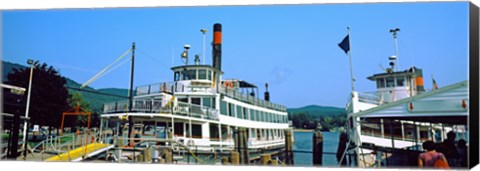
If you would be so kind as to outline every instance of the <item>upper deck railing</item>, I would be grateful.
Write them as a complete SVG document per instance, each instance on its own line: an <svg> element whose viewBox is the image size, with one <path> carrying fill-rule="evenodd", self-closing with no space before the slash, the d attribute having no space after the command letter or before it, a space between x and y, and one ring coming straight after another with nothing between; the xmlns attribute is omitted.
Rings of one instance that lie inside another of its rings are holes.
<svg viewBox="0 0 480 171"><path fill-rule="evenodd" d="M215 93L215 89L210 86L206 85L190 85L176 84L172 82L168 83L160 83L136 87L136 96L144 95L161 93L162 92L171 94L178 93L187 93L191 92L193 93L197 92L208 93ZM217 92L226 95L231 98L245 102L254 105L284 112L288 111L285 106L272 103L273 102L266 101L250 95L242 93L232 88L226 87L220 84Z"/></svg>
<svg viewBox="0 0 480 171"><path fill-rule="evenodd" d="M155 94L163 92L172 94L172 93L174 90L174 83L172 82L163 82L165 83L160 83L147 85L141 86L136 87L136 95L138 96L142 95Z"/></svg>
<svg viewBox="0 0 480 171"><path fill-rule="evenodd" d="M262 107L264 107L275 110L286 112L287 110L287 108L285 106L272 103L271 102L260 99L253 96L242 93L239 92L232 88L226 87L222 85L220 86L219 87L218 92L226 95L229 97L248 103Z"/></svg>
<svg viewBox="0 0 480 171"><path fill-rule="evenodd" d="M172 107L168 105L162 106L162 100L134 100L131 112L142 113L170 114L178 115L187 116L198 118L214 120L218 120L218 115L219 113L217 109L202 106L198 105L181 102L177 102L177 105ZM119 113L124 113L129 112L128 105L128 99L123 101L119 101L105 104L104 107L104 114Z"/></svg>

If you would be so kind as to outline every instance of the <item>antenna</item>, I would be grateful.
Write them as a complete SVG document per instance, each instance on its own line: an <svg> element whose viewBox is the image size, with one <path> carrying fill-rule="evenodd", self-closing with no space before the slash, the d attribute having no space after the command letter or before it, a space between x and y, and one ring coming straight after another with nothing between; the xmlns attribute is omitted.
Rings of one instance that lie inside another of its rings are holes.
<svg viewBox="0 0 480 171"><path fill-rule="evenodd" d="M205 54L206 56L205 47L205 39L207 38L205 38L207 30L205 29L201 29L200 31L202 32L203 36L203 51L202 55L203 59L203 64L205 64Z"/></svg>
<svg viewBox="0 0 480 171"><path fill-rule="evenodd" d="M390 29L390 33L393 33L394 40L394 44L396 56L397 70L398 72L399 68L398 54L397 43L397 32L401 31L400 30L399 28L394 28L396 29Z"/></svg>

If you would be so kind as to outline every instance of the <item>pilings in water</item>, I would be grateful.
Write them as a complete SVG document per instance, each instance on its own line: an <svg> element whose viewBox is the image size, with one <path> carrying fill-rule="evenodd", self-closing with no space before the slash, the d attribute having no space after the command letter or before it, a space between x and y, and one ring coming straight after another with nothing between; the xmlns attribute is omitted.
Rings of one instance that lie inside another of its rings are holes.
<svg viewBox="0 0 480 171"><path fill-rule="evenodd" d="M288 165L294 165L293 156L293 140L292 135L293 137L292 129L287 129L284 131L285 139L285 164Z"/></svg>
<svg viewBox="0 0 480 171"><path fill-rule="evenodd" d="M268 165L270 163L271 159L271 155L269 154L261 154L260 157L262 158L260 158L262 165Z"/></svg>
<svg viewBox="0 0 480 171"><path fill-rule="evenodd" d="M231 160L231 164L235 165L239 165L241 163L240 160L240 153L235 151L232 151L230 155Z"/></svg>
<svg viewBox="0 0 480 171"><path fill-rule="evenodd" d="M315 131L313 135L313 155L312 157L313 161L313 165L316 166L320 166L322 165L323 155L323 135L321 131Z"/></svg>
<svg viewBox="0 0 480 171"><path fill-rule="evenodd" d="M248 165L249 163L248 141L248 133L246 128L239 128L235 129L234 143L235 147L235 152L232 152L232 164L236 164L237 161L234 160L234 154L238 153L238 157L239 159L238 164Z"/></svg>
<svg viewBox="0 0 480 171"><path fill-rule="evenodd" d="M348 137L347 133L343 132L340 135L338 147L336 156L338 164L339 162L341 166L346 166L347 164L347 154L346 152Z"/></svg>

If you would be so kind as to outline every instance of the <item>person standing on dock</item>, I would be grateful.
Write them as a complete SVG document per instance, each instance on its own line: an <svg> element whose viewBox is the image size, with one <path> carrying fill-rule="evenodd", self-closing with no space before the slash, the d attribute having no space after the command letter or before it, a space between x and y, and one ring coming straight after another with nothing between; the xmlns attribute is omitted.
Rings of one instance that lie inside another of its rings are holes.
<svg viewBox="0 0 480 171"><path fill-rule="evenodd" d="M445 168L449 168L447 159L446 159L444 154L439 152L436 152L435 149L435 144L433 141L429 140L430 141L425 141L422 145L422 147L427 151L420 154L419 153L418 164L419 168L429 168L438 167L439 163L441 163L442 167ZM442 160L440 161L437 160Z"/></svg>
<svg viewBox="0 0 480 171"><path fill-rule="evenodd" d="M456 135L453 131L451 131L447 133L447 139L444 140L443 143L444 146L446 151L445 150L445 155L447 159L450 166L456 166L457 161L459 156L455 143Z"/></svg>

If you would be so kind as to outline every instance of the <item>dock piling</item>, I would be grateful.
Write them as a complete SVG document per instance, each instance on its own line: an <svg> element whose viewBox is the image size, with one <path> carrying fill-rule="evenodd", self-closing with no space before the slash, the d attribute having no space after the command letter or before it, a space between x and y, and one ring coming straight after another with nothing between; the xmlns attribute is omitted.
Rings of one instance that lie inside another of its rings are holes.
<svg viewBox="0 0 480 171"><path fill-rule="evenodd" d="M231 161L233 165L239 165L240 163L240 153L236 152L237 151L232 151L231 154Z"/></svg>
<svg viewBox="0 0 480 171"><path fill-rule="evenodd" d="M285 164L288 165L292 165L294 164L293 159L293 148L292 143L293 145L292 138L292 129L288 129L284 131L285 135Z"/></svg>
<svg viewBox="0 0 480 171"><path fill-rule="evenodd" d="M261 161L262 165L268 165L271 160L271 155L269 154L261 154L260 157L261 157Z"/></svg>
<svg viewBox="0 0 480 171"><path fill-rule="evenodd" d="M323 135L321 131L316 131L313 135L313 155L312 160L313 158L313 165L316 166L320 166L322 165L323 155Z"/></svg>

